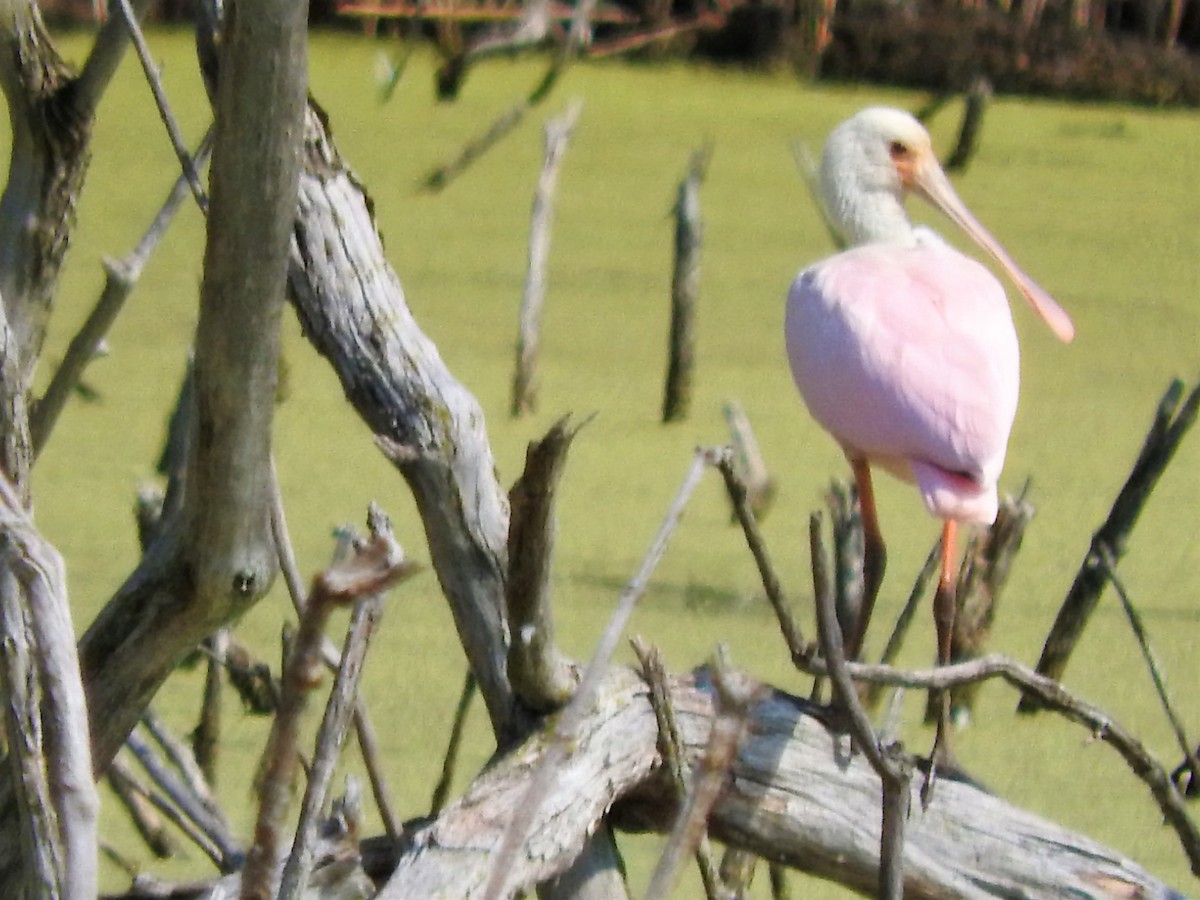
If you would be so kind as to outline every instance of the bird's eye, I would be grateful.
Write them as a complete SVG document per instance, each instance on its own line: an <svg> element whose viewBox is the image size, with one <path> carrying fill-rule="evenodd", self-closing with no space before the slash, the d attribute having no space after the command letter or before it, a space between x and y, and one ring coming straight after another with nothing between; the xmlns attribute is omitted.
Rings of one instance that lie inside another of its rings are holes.
<svg viewBox="0 0 1200 900"><path fill-rule="evenodd" d="M897 141L892 141L889 145L889 153L893 160L903 159L909 155L909 148L903 142Z"/></svg>

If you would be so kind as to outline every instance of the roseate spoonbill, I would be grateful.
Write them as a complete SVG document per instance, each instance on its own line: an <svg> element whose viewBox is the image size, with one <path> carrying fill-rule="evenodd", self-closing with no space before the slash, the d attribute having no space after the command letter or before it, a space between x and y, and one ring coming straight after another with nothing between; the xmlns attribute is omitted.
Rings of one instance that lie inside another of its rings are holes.
<svg viewBox="0 0 1200 900"><path fill-rule="evenodd" d="M955 605L955 548L958 523L993 523L998 510L997 487L1018 398L1018 346L1004 287L983 265L951 247L929 229L912 225L902 204L906 193L915 193L940 210L990 254L1062 342L1073 339L1073 324L1061 307L1021 269L960 201L934 156L929 134L915 118L900 110L869 107L841 124L828 137L821 166L821 190L829 217L851 248L804 269L790 286L786 316L786 344L794 379L812 416L840 443L851 465L858 491L864 532L864 600L857 624L846 640L847 657L857 657L886 561L871 483L872 463L917 486L930 514L943 520L940 579L934 602L939 665L949 662ZM943 693L927 788L936 767L949 759L947 743L948 694Z"/></svg>

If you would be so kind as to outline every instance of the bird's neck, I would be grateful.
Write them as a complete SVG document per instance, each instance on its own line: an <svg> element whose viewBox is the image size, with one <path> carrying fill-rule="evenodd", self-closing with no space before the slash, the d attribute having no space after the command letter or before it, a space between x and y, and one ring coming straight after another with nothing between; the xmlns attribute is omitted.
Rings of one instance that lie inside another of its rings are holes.
<svg viewBox="0 0 1200 900"><path fill-rule="evenodd" d="M860 191L852 191L834 198L834 207L830 212L839 230L848 243L853 246L872 243L882 243L912 245L916 243L915 233L900 197L890 191Z"/></svg>

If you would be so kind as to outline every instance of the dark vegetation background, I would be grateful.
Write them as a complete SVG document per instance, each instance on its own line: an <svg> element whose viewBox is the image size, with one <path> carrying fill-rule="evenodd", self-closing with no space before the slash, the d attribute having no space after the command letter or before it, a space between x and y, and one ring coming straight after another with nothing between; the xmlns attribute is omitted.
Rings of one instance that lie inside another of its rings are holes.
<svg viewBox="0 0 1200 900"><path fill-rule="evenodd" d="M608 5L633 14L640 28L673 32L634 51L643 58L694 58L757 68L792 68L822 80L871 82L949 93L965 90L977 76L985 76L997 92L1154 105L1200 106L1200 0L832 0L608 0ZM362 10L403 4L401 0L311 0L311 19L321 27L391 31L389 19L376 20ZM42 0L43 13L54 20L93 19L95 0ZM192 0L163 0L155 12L160 22L189 20ZM517 0L462 0L464 9L474 3L519 7ZM447 40L446 30L428 26L426 34L438 43ZM599 41L618 26L596 24L595 36Z"/></svg>

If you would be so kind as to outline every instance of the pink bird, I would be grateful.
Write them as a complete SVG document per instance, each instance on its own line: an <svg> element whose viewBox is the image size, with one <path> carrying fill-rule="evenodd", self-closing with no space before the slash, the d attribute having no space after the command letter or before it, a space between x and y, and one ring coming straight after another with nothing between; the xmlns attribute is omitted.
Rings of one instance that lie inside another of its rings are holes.
<svg viewBox="0 0 1200 900"><path fill-rule="evenodd" d="M1075 328L1062 308L1020 268L958 198L937 161L926 129L907 112L869 107L838 126L826 141L821 170L821 189L829 217L851 248L804 269L789 288L786 316L787 349L794 379L812 416L840 443L852 467L859 495L865 542L863 608L845 646L850 659L859 654L869 615L883 575L885 552L872 492L872 464L918 486L928 512L943 521L940 579L934 602L939 664L948 664L955 609L954 582L957 523L993 523L998 509L997 488L1018 399L1019 357L1017 340L1003 286L982 264L952 248L928 228L912 226L902 203L907 192L923 197L975 240L1000 266L1061 341L1071 341ZM948 761L946 725L949 697L943 694L931 766Z"/></svg>

